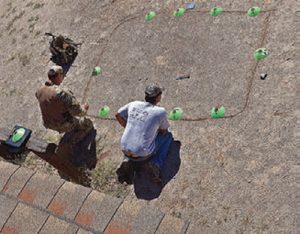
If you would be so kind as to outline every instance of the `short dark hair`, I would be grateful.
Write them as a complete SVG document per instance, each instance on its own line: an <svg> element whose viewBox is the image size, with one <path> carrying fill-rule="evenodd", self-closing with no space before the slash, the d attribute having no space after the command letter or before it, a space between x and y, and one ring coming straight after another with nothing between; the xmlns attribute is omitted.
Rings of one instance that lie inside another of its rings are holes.
<svg viewBox="0 0 300 234"><path fill-rule="evenodd" d="M145 95L145 101L151 103L151 104L155 104L156 100L157 97L162 94L162 92L158 92L160 93L158 94L154 97L150 97L147 95Z"/></svg>
<svg viewBox="0 0 300 234"><path fill-rule="evenodd" d="M56 73L54 69L50 69L48 72L48 78L51 80L55 79L57 77L58 73L57 72Z"/></svg>

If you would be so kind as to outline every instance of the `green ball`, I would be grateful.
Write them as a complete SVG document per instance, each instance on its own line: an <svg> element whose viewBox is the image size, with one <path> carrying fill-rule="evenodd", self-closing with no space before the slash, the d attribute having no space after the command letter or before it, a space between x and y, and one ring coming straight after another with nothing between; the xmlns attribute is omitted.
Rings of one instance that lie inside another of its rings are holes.
<svg viewBox="0 0 300 234"><path fill-rule="evenodd" d="M261 10L259 7L251 7L248 11L248 16L253 17L254 17L260 14Z"/></svg>
<svg viewBox="0 0 300 234"><path fill-rule="evenodd" d="M154 18L156 15L157 14L153 11L148 12L145 16L145 20L147 21L151 21L153 18L154 20Z"/></svg>
<svg viewBox="0 0 300 234"><path fill-rule="evenodd" d="M183 114L183 110L179 107L175 107L169 114L169 119L173 121L179 120L182 119Z"/></svg>
<svg viewBox="0 0 300 234"><path fill-rule="evenodd" d="M102 71L102 69L98 66L97 66L93 69L92 74L94 76L99 75Z"/></svg>
<svg viewBox="0 0 300 234"><path fill-rule="evenodd" d="M211 16L215 17L219 15L222 11L222 8L220 7L215 7L211 9L210 14Z"/></svg>
<svg viewBox="0 0 300 234"><path fill-rule="evenodd" d="M267 57L268 55L269 54L267 49L265 48L260 48L256 50L254 54L254 58L257 60L260 60Z"/></svg>
<svg viewBox="0 0 300 234"><path fill-rule="evenodd" d="M186 10L185 8L178 8L178 9L174 11L173 15L176 17L180 17L183 16Z"/></svg>
<svg viewBox="0 0 300 234"><path fill-rule="evenodd" d="M106 118L109 114L110 112L110 108L107 106L102 107L100 110L99 108L98 115L98 116L102 118Z"/></svg>
<svg viewBox="0 0 300 234"><path fill-rule="evenodd" d="M16 143L16 142L20 141L23 137L25 133L25 129L23 128L19 128L17 129L16 129L12 135L12 142Z"/></svg>
<svg viewBox="0 0 300 234"><path fill-rule="evenodd" d="M216 107L212 108L211 113L211 117L214 118L220 118L224 116L225 114L225 109L222 105L221 107Z"/></svg>

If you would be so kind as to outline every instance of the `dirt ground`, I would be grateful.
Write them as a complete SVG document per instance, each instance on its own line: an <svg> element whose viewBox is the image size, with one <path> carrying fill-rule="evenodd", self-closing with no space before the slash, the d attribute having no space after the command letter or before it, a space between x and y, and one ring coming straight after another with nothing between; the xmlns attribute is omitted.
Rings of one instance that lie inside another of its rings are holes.
<svg viewBox="0 0 300 234"><path fill-rule="evenodd" d="M297 84L297 71L296 54L299 50L299 4L296 0L216 1L195 1L196 9L179 18L173 17L173 11L188 1L92 0L88 1L72 0L14 0L0 0L0 52L0 104L1 116L0 127L12 128L16 123L31 128L36 136L55 142L59 136L43 127L37 101L34 96L36 90L46 79L46 73L51 65L49 61L48 39L44 35L45 31L65 35L82 44L79 54L64 83L80 99L90 103L89 117L93 119L100 137L98 148L99 167L108 180L104 184L118 190L117 194L122 194L126 189L114 185L113 170L121 160L119 144L123 129L114 120L104 120L97 117L98 109L105 105L110 106L112 119L119 107L133 100L142 99L145 85L156 81L166 88L160 105L169 111L178 106L184 110L184 120L170 123L175 139L182 141L180 170L174 179L167 184L159 198L148 203L161 207L164 212L190 220L189 233L297 233L299 222L296 205L299 173L299 151L296 140L299 135L296 126L299 109L296 102ZM226 109L226 118L212 120L209 116L210 108L222 104ZM49 166L31 156L28 165L50 173L55 173ZM253 58L254 51L262 47L268 48L270 53L268 57L258 62ZM261 15L252 18L247 15L247 10L254 5L262 8ZM224 11L217 17L210 17L209 10L218 4ZM156 11L157 16L151 21L145 21L144 16L150 10ZM99 76L90 76L94 66L100 66L103 71ZM177 76L190 74L190 79L176 80ZM269 74L265 80L260 79L261 72ZM104 176L98 170L100 178ZM103 165L108 165L104 171Z"/></svg>

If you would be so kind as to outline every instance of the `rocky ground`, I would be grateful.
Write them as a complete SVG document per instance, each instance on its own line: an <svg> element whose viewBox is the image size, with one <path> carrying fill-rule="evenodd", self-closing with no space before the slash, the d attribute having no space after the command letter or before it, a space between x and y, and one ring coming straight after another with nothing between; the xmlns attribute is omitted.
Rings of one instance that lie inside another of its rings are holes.
<svg viewBox="0 0 300 234"><path fill-rule="evenodd" d="M99 135L98 152L99 163L95 172L95 187L123 197L127 190L116 184L113 171L121 160L119 145L122 129L114 120L103 120L97 117L98 109L104 105L111 107L111 118L119 107L132 100L143 99L143 89L149 82L158 82L166 88L161 105L169 111L178 106L184 110L185 120L170 123L174 137L182 142L180 170L174 179L167 184L159 198L148 203L161 207L164 212L190 220L189 233L297 233L296 205L297 175L299 168L296 125L299 112L296 101L297 73L296 53L299 49L299 6L296 0L224 1L196 1L197 8L176 19L172 14L177 7L183 6L184 1L92 0L88 1L54 0L50 1L34 0L0 0L0 52L0 91L1 127L11 128L17 123L32 129L35 135L53 142L58 141L59 135L43 127L37 101L34 96L35 91L46 80L46 73L51 65L49 61L48 39L43 34L49 32L65 35L83 44L76 60L68 75L64 85L71 89L82 100L86 100L90 105L89 115L94 121ZM56 171L30 154L24 164L52 174ZM227 119L209 119L209 111L213 106L225 105ZM270 56L256 63L253 57L254 50L261 47L269 48ZM255 18L248 17L246 13L249 8L256 5L264 11ZM215 5L221 5L224 11L217 17L211 17L208 12ZM149 10L155 10L158 16L152 21L148 22L143 19ZM104 71L98 76L90 77L93 66L100 66ZM177 81L176 77L190 73L190 79ZM260 73L268 73L266 80L259 79Z"/></svg>

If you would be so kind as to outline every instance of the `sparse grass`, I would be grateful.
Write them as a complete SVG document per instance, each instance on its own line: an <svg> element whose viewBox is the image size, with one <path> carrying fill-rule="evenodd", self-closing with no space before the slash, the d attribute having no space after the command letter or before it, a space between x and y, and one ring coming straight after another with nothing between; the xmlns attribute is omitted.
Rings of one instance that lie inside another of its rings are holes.
<svg viewBox="0 0 300 234"><path fill-rule="evenodd" d="M30 56L29 56L26 54L19 54L18 59L19 57L19 60L23 66L25 66L29 64L30 62L30 58L31 60Z"/></svg>
<svg viewBox="0 0 300 234"><path fill-rule="evenodd" d="M37 32L36 30L35 36L39 36L41 33L42 32L38 30Z"/></svg>
<svg viewBox="0 0 300 234"><path fill-rule="evenodd" d="M26 4L25 7L30 7L35 4L32 2L30 2Z"/></svg>
<svg viewBox="0 0 300 234"><path fill-rule="evenodd" d="M12 10L12 13L15 13L17 8L18 7L14 7Z"/></svg>
<svg viewBox="0 0 300 234"><path fill-rule="evenodd" d="M34 29L35 25L35 23L31 24L29 26L29 32L32 33Z"/></svg>
<svg viewBox="0 0 300 234"><path fill-rule="evenodd" d="M7 8L8 6L7 12L11 10L12 6L12 2L8 2L10 3L7 3Z"/></svg>
<svg viewBox="0 0 300 234"><path fill-rule="evenodd" d="M18 89L13 88L11 89L4 89L6 90L2 91L2 94L6 97L10 97L18 93L17 90Z"/></svg>
<svg viewBox="0 0 300 234"><path fill-rule="evenodd" d="M21 11L20 14L16 15L8 24L6 27L6 30L9 31L10 31L13 26L13 25L15 22L17 20L21 18L22 18L22 17L25 13L25 11Z"/></svg>
<svg viewBox="0 0 300 234"><path fill-rule="evenodd" d="M14 60L15 60L16 56L14 55L13 54L10 58L9 57L7 61L10 62Z"/></svg>
<svg viewBox="0 0 300 234"><path fill-rule="evenodd" d="M17 91L14 87L13 89L9 91L9 96L11 96L17 93L15 92Z"/></svg>
<svg viewBox="0 0 300 234"><path fill-rule="evenodd" d="M104 160L98 164L96 168L92 171L91 172L91 176L92 180L91 184L92 188L104 193L109 194L113 196L120 197L124 197L128 194L128 190L126 186L119 183L116 178L116 174L115 171L117 167L116 163L110 160Z"/></svg>
<svg viewBox="0 0 300 234"><path fill-rule="evenodd" d="M26 158L24 162L23 161L22 166L24 166L31 169L41 171L39 172L45 173L49 175L57 174L57 170L55 168L45 161L32 153L29 153Z"/></svg>
<svg viewBox="0 0 300 234"><path fill-rule="evenodd" d="M39 20L39 16L37 15L38 16L33 16L29 18L31 19L28 19L28 22L35 22Z"/></svg>
<svg viewBox="0 0 300 234"><path fill-rule="evenodd" d="M29 19L28 20L29 24L30 23L29 27L29 31L32 33L34 29L35 25L39 19L39 18L38 14L37 16L33 16Z"/></svg>
<svg viewBox="0 0 300 234"><path fill-rule="evenodd" d="M35 3L33 7L33 10L35 10L43 7L44 5L44 3Z"/></svg>
<svg viewBox="0 0 300 234"><path fill-rule="evenodd" d="M8 34L10 35L17 30L15 29L17 28L12 28L12 30L10 30ZM12 44L14 44L13 42Z"/></svg>

